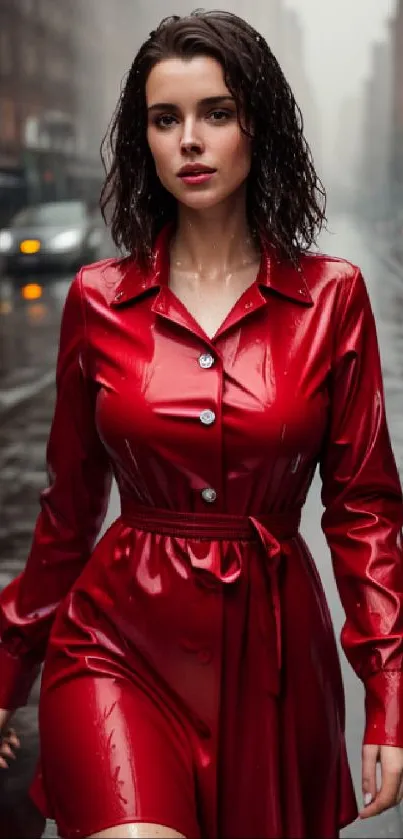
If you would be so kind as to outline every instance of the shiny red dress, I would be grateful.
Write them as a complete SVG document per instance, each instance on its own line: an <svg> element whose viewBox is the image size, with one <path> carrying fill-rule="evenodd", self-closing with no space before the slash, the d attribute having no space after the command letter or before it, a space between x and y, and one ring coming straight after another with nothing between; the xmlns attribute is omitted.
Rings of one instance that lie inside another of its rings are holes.
<svg viewBox="0 0 403 839"><path fill-rule="evenodd" d="M325 597L310 552L298 532L299 515L318 463L323 481L323 524L346 617L342 640L347 657L366 685L366 741L403 746L402 693L403 611L403 568L401 546L402 496L386 424L375 326L360 270L346 262L318 255L301 256L301 272L279 262L265 249L258 278L242 295L211 341L168 287L168 229L157 241L155 268L145 276L131 260L109 260L84 268L73 283L64 310L57 372L58 396L48 449L50 486L41 496L41 509L26 570L0 594L0 707L22 704L45 655L40 708L41 768L32 788L36 801L57 820L62 837L78 839L115 824L136 821L160 822L190 837L334 837L357 813L345 748L343 690L335 641ZM93 549L107 507L112 472L119 487L123 512Z"/></svg>

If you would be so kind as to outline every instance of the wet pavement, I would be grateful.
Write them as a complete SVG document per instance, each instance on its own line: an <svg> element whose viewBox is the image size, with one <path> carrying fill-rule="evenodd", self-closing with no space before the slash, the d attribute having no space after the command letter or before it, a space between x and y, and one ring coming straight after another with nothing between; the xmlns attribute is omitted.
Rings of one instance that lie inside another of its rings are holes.
<svg viewBox="0 0 403 839"><path fill-rule="evenodd" d="M26 558L38 509L38 494L46 482L44 453L54 401L54 371L62 306L71 277L63 277L48 285L38 301L23 301L19 290L0 280L0 505L2 513L0 524L0 589L21 570ZM366 279L377 322L383 367L389 425L399 468L403 477L403 268L390 262L382 244L350 218L339 216L331 221L331 232L323 234L320 245L323 251L347 258L360 265ZM18 712L14 721L22 739L22 749L15 766L0 775L0 836L39 837L43 827L30 806L26 791L34 769L38 746L36 724L38 684L36 685L28 706ZM303 516L302 531L315 557L327 594L337 634L343 622L343 613L334 583L328 549L320 529L320 484L315 478ZM347 739L350 760L358 795L360 795L360 753L363 724L363 689L342 655L347 705ZM403 837L403 823L398 807L377 819L352 824L341 833L344 839L356 837ZM104 530L118 512L118 503L114 492ZM54 825L48 823L46 837L56 836Z"/></svg>

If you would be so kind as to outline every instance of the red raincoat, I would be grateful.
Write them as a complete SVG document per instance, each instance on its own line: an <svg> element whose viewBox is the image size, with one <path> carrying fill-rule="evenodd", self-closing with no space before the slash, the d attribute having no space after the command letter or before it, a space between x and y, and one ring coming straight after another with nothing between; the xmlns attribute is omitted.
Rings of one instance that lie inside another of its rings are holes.
<svg viewBox="0 0 403 839"><path fill-rule="evenodd" d="M345 749L343 691L335 641L325 597L310 552L298 532L300 513L318 463L323 482L324 526L346 619L341 639L347 657L366 687L366 742L402 746L403 565L401 548L402 496L387 429L374 319L360 270L345 261L314 254L301 256L301 272L277 260L269 248L264 249L259 276L239 299L211 341L168 286L168 227L157 240L155 268L146 276L130 259L105 261L83 269L72 284L64 311L57 371L58 396L48 449L50 485L44 494L26 569L0 596L0 706L13 708L23 703L46 653L40 708L42 767L32 789L38 803L57 819L62 836L76 839L118 823L142 820L164 824L192 837L332 837L357 814ZM112 473L120 490L122 514L93 549L107 507Z"/></svg>

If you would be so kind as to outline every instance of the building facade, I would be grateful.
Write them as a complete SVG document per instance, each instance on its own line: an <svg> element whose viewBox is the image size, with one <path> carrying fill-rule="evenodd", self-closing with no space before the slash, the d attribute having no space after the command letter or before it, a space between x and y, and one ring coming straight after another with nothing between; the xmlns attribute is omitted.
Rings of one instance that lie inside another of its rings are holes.
<svg viewBox="0 0 403 839"><path fill-rule="evenodd" d="M361 163L358 172L363 211L370 219L379 220L386 218L389 212L391 197L390 167L393 132L392 107L393 76L392 71L392 30L391 28L385 41L374 43L372 47L371 64L371 72L365 83L363 98L364 107L362 129L363 129Z"/></svg>
<svg viewBox="0 0 403 839"><path fill-rule="evenodd" d="M104 173L100 156L100 146L119 98L121 88L136 51L151 29L155 28L163 14L162 6L151 8L148 0L120 0L117 5L108 0L0 0L0 226L21 205L42 200L67 197L82 197L97 201ZM288 13L283 0L272 0L267 4L239 0L237 10L265 36L284 69L304 113L308 138L317 159L318 155L317 125L313 97L304 70L304 55L301 31L297 19ZM176 0L175 12L186 15L196 5L189 0ZM218 5L231 11L234 7L233 0L224 0ZM215 0L208 0L204 7L217 8Z"/></svg>
<svg viewBox="0 0 403 839"><path fill-rule="evenodd" d="M82 0L1 0L0 7L0 225L22 204L66 197L79 197L91 191L91 167L97 170L98 182L100 175L99 163L94 166L91 154L84 154L80 137L80 113L83 78L82 42L85 20Z"/></svg>
<svg viewBox="0 0 403 839"><path fill-rule="evenodd" d="M318 174L322 176L322 148L321 125L314 91L306 70L305 49L303 30L298 14L292 9L285 6L281 9L281 33L279 41L279 50L278 57L286 78L289 83L302 114L304 134L310 148Z"/></svg>
<svg viewBox="0 0 403 839"><path fill-rule="evenodd" d="M391 89L392 93L391 116L390 175L391 213L398 217L403 229L403 0L397 0L395 15L391 23L391 42L392 80Z"/></svg>

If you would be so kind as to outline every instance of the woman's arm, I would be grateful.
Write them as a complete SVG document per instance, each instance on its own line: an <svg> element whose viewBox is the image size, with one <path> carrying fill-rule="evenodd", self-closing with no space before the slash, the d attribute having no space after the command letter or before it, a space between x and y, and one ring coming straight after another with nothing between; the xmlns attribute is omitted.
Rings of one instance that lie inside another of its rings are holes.
<svg viewBox="0 0 403 839"><path fill-rule="evenodd" d="M382 379L375 323L363 278L358 270L353 277L345 280L337 315L333 370L331 378L331 417L328 437L323 449L320 467L323 484L322 497L325 508L322 524L331 552L336 581L346 616L340 640L347 657L366 689L366 726L364 743L403 746L403 559L401 530L403 518L402 493L386 422Z"/></svg>
<svg viewBox="0 0 403 839"><path fill-rule="evenodd" d="M81 270L71 285L63 312L56 375L57 394L55 410L47 448L49 487L40 495L41 508L36 524L32 545L24 571L0 593L0 708L14 708L25 703L44 656L51 625L59 603L68 592L89 557L106 513L111 485L111 470L106 452L98 436L95 421L95 388L88 376L85 313Z"/></svg>

